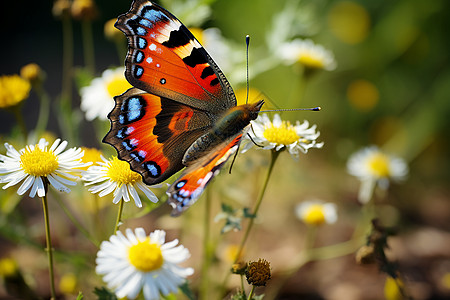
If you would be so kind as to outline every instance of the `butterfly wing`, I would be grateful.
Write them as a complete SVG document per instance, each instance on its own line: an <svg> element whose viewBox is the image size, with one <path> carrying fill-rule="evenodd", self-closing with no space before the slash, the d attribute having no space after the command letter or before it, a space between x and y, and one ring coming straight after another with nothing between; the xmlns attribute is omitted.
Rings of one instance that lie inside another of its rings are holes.
<svg viewBox="0 0 450 300"><path fill-rule="evenodd" d="M228 139L214 148L206 155L195 161L184 170L181 175L169 188L166 193L169 195L168 203L173 207L172 216L178 216L196 202L207 185L215 175L217 175L224 164L237 150L243 134L240 133Z"/></svg>
<svg viewBox="0 0 450 300"><path fill-rule="evenodd" d="M217 114L230 108L236 106L236 100L233 90L223 74L205 50L186 27L173 15L158 5L145 0L135 0L129 12L119 17L115 26L126 34L129 46L126 61L126 78L134 86L140 89L156 95L174 100L196 108Z"/></svg>
<svg viewBox="0 0 450 300"><path fill-rule="evenodd" d="M184 167L182 160L185 151L196 139L202 135L211 127L213 122L207 113L175 101L148 93L132 87L122 95L115 97L116 104L109 116L111 123L111 129L102 141L115 147L118 153L118 157L129 162L133 170L141 174L145 183L150 185L158 183L163 181Z"/></svg>

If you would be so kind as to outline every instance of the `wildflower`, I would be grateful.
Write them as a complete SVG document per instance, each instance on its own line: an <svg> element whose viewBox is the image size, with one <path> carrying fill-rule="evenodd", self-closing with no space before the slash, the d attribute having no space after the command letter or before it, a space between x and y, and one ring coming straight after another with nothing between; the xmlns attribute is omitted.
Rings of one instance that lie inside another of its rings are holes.
<svg viewBox="0 0 450 300"><path fill-rule="evenodd" d="M1 258L0 261L0 277L4 278L5 277L10 277L14 275L18 272L18 267L16 261L11 258Z"/></svg>
<svg viewBox="0 0 450 300"><path fill-rule="evenodd" d="M306 121L300 124L298 120L294 126L288 121L282 121L279 115L275 113L273 121L270 121L269 117L265 114L261 114L256 120L251 122L252 126L248 132L252 139L257 145L261 145L263 149L274 149L278 151L286 148L293 157L297 158L300 151L306 153L311 148L322 148L324 142L318 143L316 141L320 134L318 131L316 134L316 124L309 128L309 123ZM247 140L242 152L244 152L254 145L253 142Z"/></svg>
<svg viewBox="0 0 450 300"><path fill-rule="evenodd" d="M74 19L83 20L94 20L98 15L98 10L93 0L74 0L71 7L71 12Z"/></svg>
<svg viewBox="0 0 450 300"><path fill-rule="evenodd" d="M64 294L76 294L78 291L78 279L76 275L72 273L66 273L60 278L59 285L59 290Z"/></svg>
<svg viewBox="0 0 450 300"><path fill-rule="evenodd" d="M107 39L111 41L120 41L125 38L124 37L123 33L118 29L115 27L114 26L114 25L117 20L117 18L114 18L107 21L104 26L104 34Z"/></svg>
<svg viewBox="0 0 450 300"><path fill-rule="evenodd" d="M82 162L85 163L91 163L92 165L102 160L102 155L101 151L95 148L93 148L81 147L81 148L84 152L84 154L82 158ZM86 170L90 167L88 166L83 169L84 170Z"/></svg>
<svg viewBox="0 0 450 300"><path fill-rule="evenodd" d="M20 71L20 76L25 79L29 81L33 86L40 83L44 80L45 75L40 66L35 63L31 63L22 67Z"/></svg>
<svg viewBox="0 0 450 300"><path fill-rule="evenodd" d="M351 155L347 163L347 169L350 174L358 178L362 183L359 198L362 203L365 203L369 201L373 187L376 185L383 189L387 189L389 185L389 180L398 181L404 180L408 173L408 167L404 160L400 158L386 154L380 150L375 146L369 146Z"/></svg>
<svg viewBox="0 0 450 300"><path fill-rule="evenodd" d="M319 226L325 223L330 224L337 222L337 209L335 204L331 203L325 203L321 201L317 200L312 200L310 201L306 201L301 203L296 206L295 211L296 216L305 223L309 225Z"/></svg>
<svg viewBox="0 0 450 300"><path fill-rule="evenodd" d="M246 278L248 283L255 286L265 286L268 280L270 280L271 276L271 272L270 263L267 261L263 259L259 259L258 261L248 263L248 266L246 272Z"/></svg>
<svg viewBox="0 0 450 300"><path fill-rule="evenodd" d="M88 190L94 193L99 193L99 196L102 197L113 192L114 198L112 203L116 204L122 199L126 202L130 202L130 195L134 200L137 207L142 207L141 201L136 189L137 186L147 197L152 202L156 203L158 199L150 189L142 182L142 178L140 174L131 170L130 166L127 162L119 160L117 157L113 157L110 161L101 156L103 162L98 162L98 165L91 166L83 176L83 180L87 181L86 185L95 185ZM161 185L155 185L152 187L161 187Z"/></svg>
<svg viewBox="0 0 450 300"><path fill-rule="evenodd" d="M67 145L67 141L56 140L48 150L48 142L42 138L37 145L29 145L18 151L12 146L7 143L4 144L7 150L6 156L0 154L0 174L7 174L0 177L0 183L8 183L2 188L5 189L24 180L17 192L19 195L23 195L27 190L31 189L29 196L34 198L36 194L42 198L46 193L47 184L62 192L70 192L70 189L65 185L75 185L77 180L80 176L81 171L80 169L88 165L81 162L83 155L83 151L79 148L72 148L63 152Z"/></svg>
<svg viewBox="0 0 450 300"><path fill-rule="evenodd" d="M115 69L109 69L104 71L101 77L93 79L90 85L85 87L81 88L80 92L81 96L81 110L85 111L85 116L88 121L92 121L93 119L98 118L102 120L106 120L108 114L114 106L114 102L113 97L121 94L131 87L131 86L124 77L124 68L119 68Z"/></svg>
<svg viewBox="0 0 450 300"><path fill-rule="evenodd" d="M377 87L369 81L360 79L359 80L355 80L350 83L347 89L347 97L352 105L357 109L361 111L369 111L375 107L379 100L379 93Z"/></svg>
<svg viewBox="0 0 450 300"><path fill-rule="evenodd" d="M332 33L340 40L348 44L357 44L363 41L368 36L370 29L370 22L371 24L370 16L366 8L359 4L353 1L338 1L331 9L328 18L328 22Z"/></svg>
<svg viewBox="0 0 450 300"><path fill-rule="evenodd" d="M191 256L187 248L181 245L177 246L178 240L165 243L165 232L162 230L157 230L151 233L147 236L143 228L137 228L134 232L128 228L125 235L120 232L110 237L109 241L103 241L97 254L96 263L96 272L104 276L103 279L115 292L118 298L128 297L132 299L136 298L142 289L145 300L160 299L160 293L165 296L171 293L176 293L180 285L184 282L186 277L193 274L193 268L182 268L178 264L183 262Z"/></svg>
<svg viewBox="0 0 450 300"><path fill-rule="evenodd" d="M333 53L320 45L314 44L314 42L308 39L304 40L296 39L290 42L286 42L280 46L280 54L282 58L286 63L290 64L298 62L310 69L322 69L330 71L334 70L336 67L336 62Z"/></svg>
<svg viewBox="0 0 450 300"><path fill-rule="evenodd" d="M52 12L53 16L57 18L63 18L67 16L70 16L70 12L71 6L72 4L70 0L57 0L53 3Z"/></svg>
<svg viewBox="0 0 450 300"><path fill-rule="evenodd" d="M22 78L18 75L4 75L0 77L0 108L5 108L17 105L19 103L28 98L30 89L31 89L31 84L26 80Z"/></svg>

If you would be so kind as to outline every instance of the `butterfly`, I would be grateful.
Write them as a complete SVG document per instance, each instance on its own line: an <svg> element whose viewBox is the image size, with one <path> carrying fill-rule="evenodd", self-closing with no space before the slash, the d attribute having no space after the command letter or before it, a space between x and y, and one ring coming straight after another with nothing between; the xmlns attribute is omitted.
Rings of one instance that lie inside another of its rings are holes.
<svg viewBox="0 0 450 300"><path fill-rule="evenodd" d="M172 216L178 216L197 200L207 185L225 163L237 150L245 131L251 120L256 119L264 101L237 106L236 97L231 86L217 65L188 29L172 14L158 5L146 0L135 0L128 13L119 16L115 26L127 36L128 44L128 51L125 62L125 78L134 86L115 99L115 106L108 116L112 126L102 141L115 147L119 158L128 162L133 170L141 174L144 182L149 185L160 183L185 167L180 176L167 190L168 202L173 207Z"/></svg>

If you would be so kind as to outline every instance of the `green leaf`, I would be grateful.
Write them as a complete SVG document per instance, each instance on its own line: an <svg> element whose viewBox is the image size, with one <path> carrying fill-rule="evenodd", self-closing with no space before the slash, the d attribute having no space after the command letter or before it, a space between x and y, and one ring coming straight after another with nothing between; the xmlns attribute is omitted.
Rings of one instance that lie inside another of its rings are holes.
<svg viewBox="0 0 450 300"><path fill-rule="evenodd" d="M95 287L94 292L94 294L96 294L98 298L96 299L101 300L117 300L117 296L109 291L104 287L99 288Z"/></svg>

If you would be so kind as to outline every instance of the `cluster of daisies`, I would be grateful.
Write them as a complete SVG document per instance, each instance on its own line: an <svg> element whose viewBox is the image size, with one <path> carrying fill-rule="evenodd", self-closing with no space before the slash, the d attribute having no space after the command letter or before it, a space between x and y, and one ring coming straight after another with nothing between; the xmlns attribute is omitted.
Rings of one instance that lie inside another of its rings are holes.
<svg viewBox="0 0 450 300"><path fill-rule="evenodd" d="M117 203L122 199L127 202L133 199L138 208L143 206L138 190L152 202L158 202L157 198L147 185L143 183L140 175L130 169L129 164L114 157L108 160L97 154L101 161L86 158L90 149L74 148L66 149L68 142L58 139L50 146L44 138L35 145L30 145L18 150L6 142L6 155L0 155L0 183L5 183L3 190L21 183L17 191L20 196L29 191L29 197L44 197L50 186L61 192L70 192L69 186L73 186L81 178L92 193L97 193L102 197L113 193L113 203ZM187 249L178 244L177 240L165 243L165 231L156 230L147 236L142 228L138 228L133 231L127 228L125 235L119 232L103 242L97 255L97 273L102 275L109 288L113 289L119 298L125 297L134 298L142 291L146 299L158 299L160 292L164 295L177 291L180 284L184 282L185 278L193 273L192 268L184 268L177 265L188 259L190 255ZM252 130L247 131L250 137L244 144L243 153L256 144L261 148L273 151L286 150L295 158L313 148L321 148L324 144L315 140L320 136L314 125L310 127L307 121L293 124L282 120L277 113L271 121L267 115L263 114L252 123ZM387 155L376 147L368 147L352 155L348 162L348 172L362 181L360 197L361 202L367 202L370 195L368 188L380 187L386 189L390 180L398 181L404 179L408 172L407 164L400 158ZM297 217L307 224L314 226L334 223L337 219L336 204L316 200L301 202L295 209Z"/></svg>
<svg viewBox="0 0 450 300"><path fill-rule="evenodd" d="M58 139L51 144L42 138L37 144L27 146L18 150L6 142L6 155L0 154L0 183L4 183L3 190L19 184L17 192L21 196L28 192L30 197L45 197L49 187L62 192L70 192L70 186L76 185L77 181L82 180L92 193L96 193L101 197L111 194L115 204L122 200L128 203L132 198L137 207L143 207L140 194L145 196L148 200L155 203L158 199L149 187L142 182L142 176L131 170L129 164L114 157L106 160L98 150L82 148L72 148L65 150L69 142ZM165 295L178 292L178 288L193 272L193 268L184 268L179 265L190 257L189 251L175 240L165 243L165 231L157 230L147 235L141 227L133 231L127 228L124 233L118 232L102 243L96 259L96 271L116 294L120 298L135 298L142 291L145 299L159 299L160 294ZM261 114L251 125L243 142L242 153L257 145L259 149L289 152L295 160L302 153L307 153L310 148L322 148L324 142L318 142L319 132L306 121L292 124L275 114L272 120L265 114ZM366 148L352 155L348 161L348 172L362 182L359 196L362 203L368 202L375 187L386 189L390 181L399 181L404 179L408 172L408 167L402 159L386 154L375 146ZM82 108L86 113L86 118L90 120L96 118L105 119L113 104L112 96L128 88L122 69L104 71L103 76L81 91L83 96ZM295 209L296 216L306 224L313 226L337 222L337 209L335 204L317 200L301 202ZM87 95L95 95L97 101L91 101ZM97 90L97 95L90 90ZM151 188L163 186L157 185Z"/></svg>

